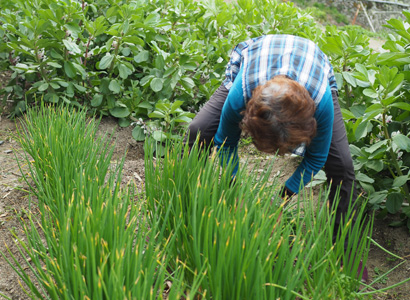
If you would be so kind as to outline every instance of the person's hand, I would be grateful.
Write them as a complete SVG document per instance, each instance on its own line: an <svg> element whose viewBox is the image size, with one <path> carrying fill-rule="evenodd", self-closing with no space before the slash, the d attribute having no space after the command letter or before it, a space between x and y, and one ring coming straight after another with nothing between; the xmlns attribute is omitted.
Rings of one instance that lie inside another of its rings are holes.
<svg viewBox="0 0 410 300"><path fill-rule="evenodd" d="M285 186L284 186L281 192L281 198L286 202L290 200L290 198L291 198L296 194L294 193Z"/></svg>

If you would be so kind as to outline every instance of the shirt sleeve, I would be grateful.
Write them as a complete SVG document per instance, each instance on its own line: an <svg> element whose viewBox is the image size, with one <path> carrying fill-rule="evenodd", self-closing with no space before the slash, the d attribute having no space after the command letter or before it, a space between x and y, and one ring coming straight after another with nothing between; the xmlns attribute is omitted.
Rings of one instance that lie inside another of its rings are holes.
<svg viewBox="0 0 410 300"><path fill-rule="evenodd" d="M303 187L312 180L313 176L323 167L327 159L331 142L332 135L334 114L333 103L330 87L328 86L324 95L316 110L314 116L317 122L317 132L307 149L303 160L291 177L286 182L286 187L294 193L298 193L299 189L303 184Z"/></svg>
<svg viewBox="0 0 410 300"><path fill-rule="evenodd" d="M225 166L229 163L234 164L233 176L235 176L237 172L239 164L237 149L241 133L241 130L239 125L243 118L241 113L245 108L242 85L242 68L238 73L229 92L221 112L220 123L214 139L215 144L219 151L222 146L222 150L220 151L222 165Z"/></svg>

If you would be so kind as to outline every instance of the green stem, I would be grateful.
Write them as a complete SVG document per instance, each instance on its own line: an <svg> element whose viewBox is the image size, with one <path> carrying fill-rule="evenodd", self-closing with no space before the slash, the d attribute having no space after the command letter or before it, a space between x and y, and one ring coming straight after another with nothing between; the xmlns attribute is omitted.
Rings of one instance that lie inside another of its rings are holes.
<svg viewBox="0 0 410 300"><path fill-rule="evenodd" d="M349 88L349 86L347 83L344 85L345 91L345 102L346 108L349 108L351 105L350 101L351 95ZM344 52L344 63L342 68L343 72L346 71L347 68L346 63L346 56Z"/></svg>
<svg viewBox="0 0 410 300"><path fill-rule="evenodd" d="M109 70L109 78L111 78L113 72L116 59L117 56L119 51L120 45L120 41L122 40L118 40L117 43L114 53L114 57L111 63Z"/></svg>
<svg viewBox="0 0 410 300"><path fill-rule="evenodd" d="M383 111L382 118L383 126L383 130L385 137L388 141L389 142L390 150L389 150L392 160L392 164L394 167L396 171L399 176L403 176L403 173L398 162L397 155L393 150L392 147L392 141L387 129L386 117L386 113L384 112ZM410 199L410 195L408 187L406 182L401 188L404 193L407 200L409 200ZM395 177L394 174L393 177Z"/></svg>
<svg viewBox="0 0 410 300"><path fill-rule="evenodd" d="M39 56L38 46L35 43L35 58L37 63L39 64L40 72L41 77L48 83L51 83L47 75L46 77L46 71L43 66L42 63L42 62ZM50 84L49 87L50 91L54 91L54 89Z"/></svg>
<svg viewBox="0 0 410 300"><path fill-rule="evenodd" d="M395 175L391 167L388 165L387 167L389 171L393 178L395 177Z"/></svg>

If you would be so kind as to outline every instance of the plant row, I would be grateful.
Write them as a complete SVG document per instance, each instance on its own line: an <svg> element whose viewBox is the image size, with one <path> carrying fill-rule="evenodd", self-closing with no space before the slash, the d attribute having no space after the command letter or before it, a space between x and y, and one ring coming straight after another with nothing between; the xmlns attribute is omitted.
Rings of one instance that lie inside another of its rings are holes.
<svg viewBox="0 0 410 300"><path fill-rule="evenodd" d="M358 188L368 198L371 206L382 211L382 217L389 213L401 213L401 220L393 225L407 225L410 229L409 186L410 140L407 136L410 110L409 97L409 74L410 13L403 10L403 19L390 19L386 26L390 33L380 54L370 48L368 37L358 27L348 27L343 31L328 26L323 33L308 12L295 8L292 2L283 3L273 0L203 1L181 0L92 1L54 0L22 1L1 0L0 25L0 67L12 70L11 80L1 92L5 101L15 102L14 116L25 110L26 103L32 104L41 95L46 102L62 102L85 106L101 114L117 117L121 126L134 125L133 137L142 142L148 135L150 143L160 144L166 139L181 139L171 129L190 121L198 109L221 83L230 51L236 43L257 35L284 33L299 35L315 41L330 58L336 73L342 109L355 166Z"/></svg>
<svg viewBox="0 0 410 300"><path fill-rule="evenodd" d="M13 71L12 79L5 90L18 105L16 112L24 111L24 100L34 101L36 95L45 95L45 102L79 103L94 108L99 112L125 120L129 116L146 117L158 101L184 101L184 108L195 107L206 101L220 83L230 50L236 42L254 35L283 32L293 33L301 29L312 32L313 19L291 5L279 4L273 0L240 1L234 6L223 1L161 0L149 1L145 0L127 1L118 0L100 1L49 0L31 1L2 1L2 10L0 14L0 55L3 64Z"/></svg>
<svg viewBox="0 0 410 300"><path fill-rule="evenodd" d="M340 95L339 100L341 106L356 172L356 177L362 192L368 197L370 205L376 209L381 208L381 215L401 213L401 220L391 225L406 225L410 228L410 211L408 204L410 199L409 188L410 144L409 133L410 111L409 95L410 72L409 68L410 64L410 11L403 11L403 19L389 19L386 26L390 32L381 53L375 52L369 47L369 38L362 34L355 28L339 31L334 27L328 27L321 41L321 47L330 57L335 70Z"/></svg>
<svg viewBox="0 0 410 300"><path fill-rule="evenodd" d="M136 186L121 184L123 160L113 164L113 148L110 137L97 135L98 121L86 119L85 110L71 111L66 108L51 108L43 106L26 111L25 123L18 133L19 141L28 156L20 163L29 165L29 173L22 173L30 187L30 206L32 210L22 222L25 234L24 238L16 237L19 253L24 259L24 263L11 253L2 253L20 277L28 297L32 299L164 299L204 299L352 299L376 292L369 286L367 292L359 291L360 261L366 262L372 222L362 222L363 210L355 212L358 220L354 225L350 222L344 225L334 244L332 235L334 226L333 214L326 203L326 193L322 205L315 205L310 195L301 193L298 203L285 207L281 202L278 183L269 179L273 164L265 174L239 172L234 183L230 182L230 167L218 175L219 163L217 153L211 153L208 159L196 146L190 151L180 143L167 146L164 156L153 157L146 151L145 165L146 171L145 194L135 194Z"/></svg>

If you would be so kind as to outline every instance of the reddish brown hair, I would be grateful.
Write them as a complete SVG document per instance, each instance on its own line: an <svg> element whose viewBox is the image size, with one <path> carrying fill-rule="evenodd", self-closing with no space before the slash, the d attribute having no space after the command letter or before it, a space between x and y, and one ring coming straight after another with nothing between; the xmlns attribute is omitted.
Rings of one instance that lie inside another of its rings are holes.
<svg viewBox="0 0 410 300"><path fill-rule="evenodd" d="M314 102L305 88L295 81L284 76L276 76L265 84L257 87L253 92L252 97L247 105L242 123L242 129L250 134L256 147L261 151L269 153L277 153L282 154L290 152L302 143L309 144L316 133L316 121L313 116L316 109Z"/></svg>

